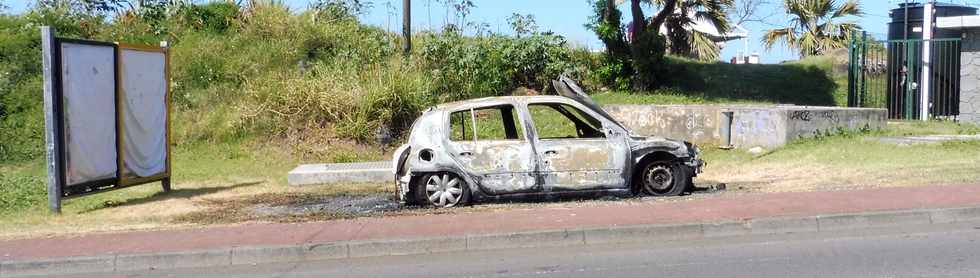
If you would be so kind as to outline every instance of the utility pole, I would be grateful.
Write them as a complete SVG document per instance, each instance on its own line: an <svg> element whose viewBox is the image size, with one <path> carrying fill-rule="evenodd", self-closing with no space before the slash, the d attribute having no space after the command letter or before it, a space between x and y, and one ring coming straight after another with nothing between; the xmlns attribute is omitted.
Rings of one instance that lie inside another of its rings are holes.
<svg viewBox="0 0 980 278"><path fill-rule="evenodd" d="M920 107L919 111L921 120L926 121L929 119L929 97L931 89L931 62L932 58L931 51L931 47L933 35L934 7L934 0L928 0L925 4L923 10L923 17L922 40L923 44L921 81L920 92Z"/></svg>
<svg viewBox="0 0 980 278"><path fill-rule="evenodd" d="M410 55L412 46L411 39L411 0L403 0L403 51L406 56Z"/></svg>

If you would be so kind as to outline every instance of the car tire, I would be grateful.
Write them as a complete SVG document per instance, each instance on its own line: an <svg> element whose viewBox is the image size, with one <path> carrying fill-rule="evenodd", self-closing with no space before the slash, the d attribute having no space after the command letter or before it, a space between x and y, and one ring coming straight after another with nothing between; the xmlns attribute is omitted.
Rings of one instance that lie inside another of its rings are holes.
<svg viewBox="0 0 980 278"><path fill-rule="evenodd" d="M414 190L416 202L423 206L442 208L446 208L464 206L469 203L470 193L469 186L463 178L451 172L427 173L419 179Z"/></svg>
<svg viewBox="0 0 980 278"><path fill-rule="evenodd" d="M679 163L668 161L653 161L644 165L637 177L639 182L639 186L643 193L653 196L677 196L683 194L690 186L692 180L688 171L684 166Z"/></svg>

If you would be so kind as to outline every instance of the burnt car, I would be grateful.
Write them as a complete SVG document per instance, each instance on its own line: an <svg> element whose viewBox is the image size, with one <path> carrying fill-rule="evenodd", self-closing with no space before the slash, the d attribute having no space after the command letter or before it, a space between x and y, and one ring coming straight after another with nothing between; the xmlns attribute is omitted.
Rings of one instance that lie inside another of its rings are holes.
<svg viewBox="0 0 980 278"><path fill-rule="evenodd" d="M571 79L563 77L552 83L561 96L512 96L483 98L443 104L428 109L413 123L407 143L398 148L393 156L393 167L398 195L405 203L439 207L451 207L491 199L543 196L547 197L565 194L646 194L656 196L671 196L678 195L693 187L693 177L700 173L704 163L699 157L699 149L690 143L658 137L637 136L594 103Z"/></svg>

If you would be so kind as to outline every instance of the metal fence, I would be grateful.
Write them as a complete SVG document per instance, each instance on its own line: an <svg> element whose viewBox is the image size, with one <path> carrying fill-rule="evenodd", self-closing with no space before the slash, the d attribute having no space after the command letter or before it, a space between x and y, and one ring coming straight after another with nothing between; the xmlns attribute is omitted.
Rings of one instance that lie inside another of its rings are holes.
<svg viewBox="0 0 980 278"><path fill-rule="evenodd" d="M961 43L959 38L923 40L919 39L901 40L876 40L867 37L866 32L852 35L849 51L848 86L848 107L863 107L886 108L890 119L920 119L923 91L928 95L928 117L954 119L959 113L958 108L960 92L960 53ZM923 62L924 46L930 46L931 57L929 65ZM923 88L923 71L928 71L928 88Z"/></svg>

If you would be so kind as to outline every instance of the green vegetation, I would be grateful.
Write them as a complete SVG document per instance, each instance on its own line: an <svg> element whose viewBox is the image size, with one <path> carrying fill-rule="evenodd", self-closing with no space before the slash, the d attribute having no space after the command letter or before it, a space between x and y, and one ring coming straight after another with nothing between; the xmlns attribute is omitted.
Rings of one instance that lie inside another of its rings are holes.
<svg viewBox="0 0 980 278"><path fill-rule="evenodd" d="M847 82L846 75L834 74L833 67L834 58L829 56L815 56L798 61L780 64L749 64L705 63L679 58L670 58L673 76L672 86L657 90L652 93L628 93L624 92L604 93L597 93L593 95L598 102L606 104L673 104L696 103L767 103L830 106L846 106Z"/></svg>
<svg viewBox="0 0 980 278"><path fill-rule="evenodd" d="M188 4L162 14L145 11L122 13L110 21L99 15L90 15L69 7L42 5L22 15L0 15L0 68L3 72L0 114L2 162L28 161L41 157L43 145L38 25L54 25L60 36L146 43L167 40L172 41L173 91L176 109L174 127L175 145L250 140L257 138L294 139L295 143L324 141L312 137L364 143L391 141L405 130L421 110L438 102L505 94L520 86L544 91L549 80L561 73L587 71L586 67L573 64L579 58L592 59L586 51L570 48L561 36L535 32L519 38L487 33L474 37L462 36L460 30L451 27L441 32L416 34L416 49L407 59L397 52L398 36L360 23L346 10L330 5L300 13L291 12L280 4L254 4L247 10L229 3L210 3L201 5ZM329 152L305 154L315 158L333 157Z"/></svg>

